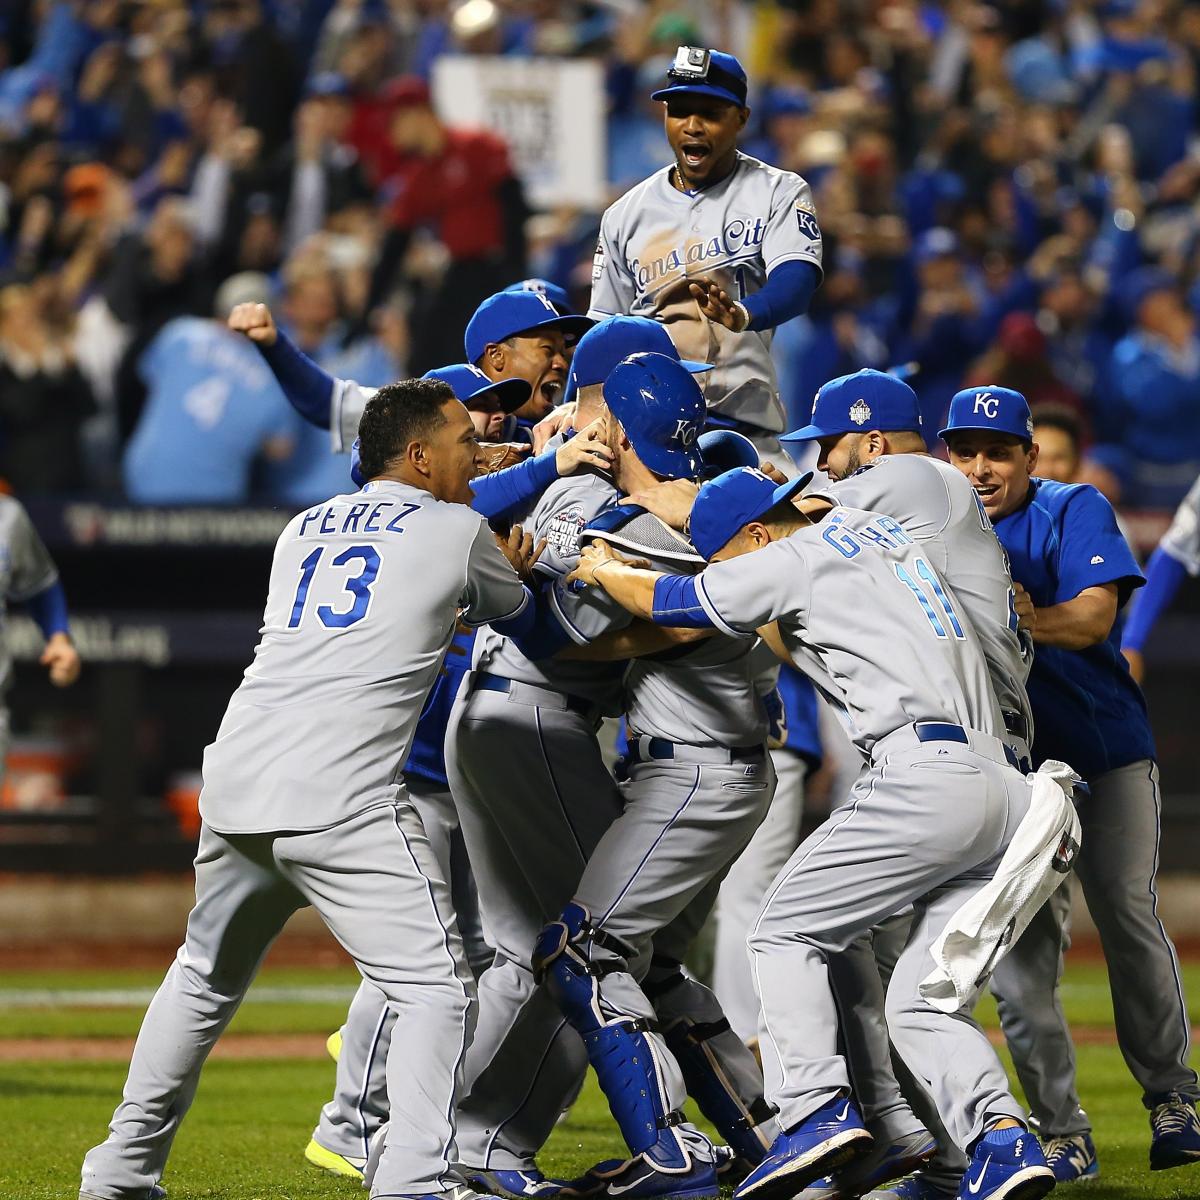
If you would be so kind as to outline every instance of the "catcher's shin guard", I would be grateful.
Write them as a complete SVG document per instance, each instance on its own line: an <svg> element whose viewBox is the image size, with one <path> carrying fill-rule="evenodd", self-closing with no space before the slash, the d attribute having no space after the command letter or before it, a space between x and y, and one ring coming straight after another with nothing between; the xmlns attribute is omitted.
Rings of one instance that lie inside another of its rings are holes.
<svg viewBox="0 0 1200 1200"><path fill-rule="evenodd" d="M605 1004L599 987L602 976L624 968L626 947L616 939L592 927L588 911L574 902L566 907L560 919L546 926L539 935L532 962L536 980L545 985L568 1021L580 1034L611 1111L633 1157L640 1154L659 1171L684 1172L692 1168L691 1152L675 1130L684 1120L681 1112L671 1110L653 1041L645 1035L653 1028L647 1021L614 1010ZM621 956L610 965L595 964L590 960L593 944Z"/></svg>
<svg viewBox="0 0 1200 1200"><path fill-rule="evenodd" d="M679 961L656 955L642 988L655 1007L666 1044L680 1066L688 1093L738 1156L754 1166L763 1159L779 1132L773 1107L764 1098L762 1073L753 1054L732 1029L712 991L685 973Z"/></svg>

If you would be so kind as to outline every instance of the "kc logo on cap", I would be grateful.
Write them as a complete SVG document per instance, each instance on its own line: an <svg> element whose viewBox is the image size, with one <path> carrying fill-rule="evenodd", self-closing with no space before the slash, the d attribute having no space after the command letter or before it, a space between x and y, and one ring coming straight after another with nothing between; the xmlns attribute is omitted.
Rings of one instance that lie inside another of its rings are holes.
<svg viewBox="0 0 1200 1200"><path fill-rule="evenodd" d="M989 392L976 393L973 410L977 415L981 412L989 419L995 420L999 405L999 400Z"/></svg>

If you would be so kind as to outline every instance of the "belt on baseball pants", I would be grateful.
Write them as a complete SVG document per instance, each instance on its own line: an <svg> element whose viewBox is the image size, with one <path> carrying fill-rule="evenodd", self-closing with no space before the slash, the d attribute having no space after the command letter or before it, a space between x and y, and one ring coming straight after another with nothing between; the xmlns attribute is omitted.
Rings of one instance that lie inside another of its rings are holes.
<svg viewBox="0 0 1200 1200"><path fill-rule="evenodd" d="M879 740L872 749L872 758L876 760L883 755L916 744L943 742L953 742L969 746L973 751L996 762L1006 764L1018 770L1024 769L1016 752L999 738L954 723L926 721L920 721L899 729Z"/></svg>
<svg viewBox="0 0 1200 1200"><path fill-rule="evenodd" d="M484 672L477 672L474 677L473 689L507 694L516 702L534 706L578 713L590 718L596 716L597 706L593 702L578 696Z"/></svg>
<svg viewBox="0 0 1200 1200"><path fill-rule="evenodd" d="M710 765L729 765L761 760L766 753L763 745L735 747L700 746L677 743L662 738L644 735L629 738L629 757L635 761L670 760Z"/></svg>

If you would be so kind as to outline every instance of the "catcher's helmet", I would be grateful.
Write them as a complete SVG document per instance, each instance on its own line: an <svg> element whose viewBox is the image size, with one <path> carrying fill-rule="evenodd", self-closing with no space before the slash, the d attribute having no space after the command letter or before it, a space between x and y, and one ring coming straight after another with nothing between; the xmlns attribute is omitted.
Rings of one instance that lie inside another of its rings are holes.
<svg viewBox="0 0 1200 1200"><path fill-rule="evenodd" d="M697 444L706 416L706 407L701 389L687 368L680 362L658 353L644 352L630 355L612 370L604 383L603 394L609 409L620 423L634 449L645 466L656 474L668 478L693 478L701 472L702 462Z"/></svg>

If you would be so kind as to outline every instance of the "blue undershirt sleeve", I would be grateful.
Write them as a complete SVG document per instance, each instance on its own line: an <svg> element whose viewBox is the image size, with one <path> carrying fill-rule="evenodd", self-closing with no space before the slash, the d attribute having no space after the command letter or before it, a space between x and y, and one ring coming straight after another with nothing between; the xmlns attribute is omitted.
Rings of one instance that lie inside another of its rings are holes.
<svg viewBox="0 0 1200 1200"><path fill-rule="evenodd" d="M53 634L69 632L68 610L65 592L60 581L55 580L50 586L28 598L24 603L27 611L39 627L45 638L49 639Z"/></svg>
<svg viewBox="0 0 1200 1200"><path fill-rule="evenodd" d="M542 454L491 474L480 476L470 483L475 496L471 508L489 521L502 517L544 491L557 477L556 450L547 450Z"/></svg>
<svg viewBox="0 0 1200 1200"><path fill-rule="evenodd" d="M652 619L656 624L675 627L706 629L716 627L699 602L694 576L664 575L656 580L654 589Z"/></svg>
<svg viewBox="0 0 1200 1200"><path fill-rule="evenodd" d="M740 301L750 317L747 329L757 331L776 327L806 312L821 278L821 271L811 262L794 259L780 264L769 274L763 288Z"/></svg>
<svg viewBox="0 0 1200 1200"><path fill-rule="evenodd" d="M1146 567L1146 582L1130 612L1122 635L1122 647L1141 652L1153 627L1171 602L1187 574L1187 568L1160 546L1153 553Z"/></svg>
<svg viewBox="0 0 1200 1200"><path fill-rule="evenodd" d="M255 343L289 402L306 420L320 428L330 429L334 378L305 355L287 336L283 331L279 330L274 344L270 346Z"/></svg>
<svg viewBox="0 0 1200 1200"><path fill-rule="evenodd" d="M549 606L548 593L554 583L548 581L542 588L532 593L532 600L520 614L510 620L492 623L491 629L510 638L521 652L532 661L536 661L551 658L561 649L572 644L571 639Z"/></svg>

